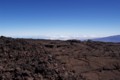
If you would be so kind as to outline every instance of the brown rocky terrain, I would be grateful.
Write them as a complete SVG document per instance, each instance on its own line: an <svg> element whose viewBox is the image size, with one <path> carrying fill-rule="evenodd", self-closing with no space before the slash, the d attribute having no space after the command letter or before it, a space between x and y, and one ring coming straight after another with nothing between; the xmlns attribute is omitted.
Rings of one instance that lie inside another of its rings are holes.
<svg viewBox="0 0 120 80"><path fill-rule="evenodd" d="M85 41L69 40L65 41L53 40L25 39L19 39L7 38L2 36L1 38L0 36L0 80L120 80L120 43L107 43L103 42Z"/></svg>

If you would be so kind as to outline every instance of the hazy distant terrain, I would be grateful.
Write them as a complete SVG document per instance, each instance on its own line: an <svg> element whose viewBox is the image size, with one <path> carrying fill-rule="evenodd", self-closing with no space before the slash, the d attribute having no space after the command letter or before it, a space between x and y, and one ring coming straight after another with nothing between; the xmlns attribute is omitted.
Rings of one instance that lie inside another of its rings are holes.
<svg viewBox="0 0 120 80"><path fill-rule="evenodd" d="M93 39L91 40L97 41L110 42L120 42L120 35L116 35L114 36L105 37L101 38Z"/></svg>
<svg viewBox="0 0 120 80"><path fill-rule="evenodd" d="M2 37L0 37L0 80L120 80L120 43L109 43L101 42L89 41L91 40L86 41L70 40L64 41L56 40L52 40L26 39L17 39Z"/></svg>

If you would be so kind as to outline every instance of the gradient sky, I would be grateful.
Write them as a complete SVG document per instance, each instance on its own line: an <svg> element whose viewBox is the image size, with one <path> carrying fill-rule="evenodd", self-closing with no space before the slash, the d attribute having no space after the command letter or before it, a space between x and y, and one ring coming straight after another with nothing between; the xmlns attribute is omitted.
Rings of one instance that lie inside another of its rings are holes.
<svg viewBox="0 0 120 80"><path fill-rule="evenodd" d="M25 37L29 36L34 37L38 36L45 37L43 36L55 37L98 37L103 36L116 35L120 34L120 0L0 0L0 35L15 37Z"/></svg>

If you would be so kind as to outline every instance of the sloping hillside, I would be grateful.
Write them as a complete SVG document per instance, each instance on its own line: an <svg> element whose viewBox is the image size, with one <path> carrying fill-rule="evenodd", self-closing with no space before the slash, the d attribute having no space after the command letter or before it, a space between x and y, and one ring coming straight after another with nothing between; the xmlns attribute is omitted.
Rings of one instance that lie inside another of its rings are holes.
<svg viewBox="0 0 120 80"><path fill-rule="evenodd" d="M97 41L110 42L120 42L120 35L116 35L114 36L105 37L101 38L94 39L92 40Z"/></svg>
<svg viewBox="0 0 120 80"><path fill-rule="evenodd" d="M86 41L82 42L75 40L62 41L56 40L43 40L21 39L17 39L2 37L0 37L0 80L120 80L120 44L116 43L106 43L100 42Z"/></svg>

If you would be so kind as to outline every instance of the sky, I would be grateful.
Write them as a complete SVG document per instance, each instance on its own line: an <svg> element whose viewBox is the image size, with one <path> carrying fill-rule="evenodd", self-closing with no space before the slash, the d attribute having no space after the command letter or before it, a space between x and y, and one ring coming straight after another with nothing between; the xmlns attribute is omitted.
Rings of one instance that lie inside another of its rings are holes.
<svg viewBox="0 0 120 80"><path fill-rule="evenodd" d="M120 33L120 0L0 0L0 35L14 37L24 37L43 38L54 38L52 39L61 38L86 38L99 37L115 35L119 35Z"/></svg>

